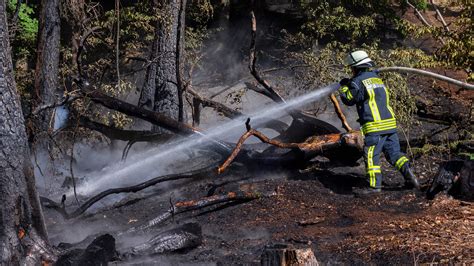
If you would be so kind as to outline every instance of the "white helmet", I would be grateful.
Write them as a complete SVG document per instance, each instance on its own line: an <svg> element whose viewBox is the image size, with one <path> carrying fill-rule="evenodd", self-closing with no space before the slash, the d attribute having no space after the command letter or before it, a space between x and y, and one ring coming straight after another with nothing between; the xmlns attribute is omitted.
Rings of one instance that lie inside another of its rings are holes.
<svg viewBox="0 0 474 266"><path fill-rule="evenodd" d="M357 50L359 51L355 51L348 54L345 60L345 64L348 66L353 67L370 67L375 65L366 52L362 50Z"/></svg>

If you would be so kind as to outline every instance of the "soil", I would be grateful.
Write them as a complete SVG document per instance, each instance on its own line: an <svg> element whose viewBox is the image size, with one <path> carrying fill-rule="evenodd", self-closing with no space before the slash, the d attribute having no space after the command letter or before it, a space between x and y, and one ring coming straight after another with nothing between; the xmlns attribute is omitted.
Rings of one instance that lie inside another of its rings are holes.
<svg viewBox="0 0 474 266"><path fill-rule="evenodd" d="M206 196L211 184L225 183L215 190L217 194L240 189L262 192L263 197L249 202L237 204L228 204L178 215L166 224L144 234L144 238L150 237L170 227L190 221L198 222L203 228L203 243L198 248L185 252L114 262L118 264L183 264L258 265L262 251L268 245L283 243L304 247L311 247L319 262L326 264L340 263L347 264L388 263L392 264L435 263L474 263L474 203L459 201L443 194L429 202L423 193L401 188L402 177L393 171L385 171L385 190L378 195L360 196L353 193L353 188L366 186L364 178L357 170L353 173L348 173L347 169L340 169L347 174L310 173L306 174L282 169L264 169L248 171L235 167L228 174L213 180L193 180L185 186L181 183L165 190L157 188L125 198L113 208L108 208L67 223L66 227L73 231L78 226L101 224L101 233L105 230L120 231L153 218L166 211L172 201L201 198ZM54 213L46 211L53 243L58 244L63 237L64 225ZM131 240L118 238L117 243L120 252L133 245ZM261 178L249 180L253 175ZM178 199L172 195L180 195Z"/></svg>

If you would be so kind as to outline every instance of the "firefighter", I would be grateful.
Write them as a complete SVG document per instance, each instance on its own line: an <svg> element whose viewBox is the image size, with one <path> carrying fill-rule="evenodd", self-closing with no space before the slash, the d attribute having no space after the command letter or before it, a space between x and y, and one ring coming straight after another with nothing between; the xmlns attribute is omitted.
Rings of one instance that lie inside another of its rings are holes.
<svg viewBox="0 0 474 266"><path fill-rule="evenodd" d="M365 194L377 192L381 192L382 182L382 176L380 164L380 155L383 152L389 162L397 169L401 172L405 179L405 186L413 187L420 189L419 182L411 170L409 160L400 150L399 138L397 132L397 124L394 112L389 103L389 92L377 72L370 69L375 65L366 52L360 50L349 53L344 63L352 69L353 78L345 78L340 81L340 86L339 90L341 99L343 103L349 106L356 105L362 132L364 136L364 156L366 167L366 173L369 179L369 184L370 188L362 190L361 193Z"/></svg>

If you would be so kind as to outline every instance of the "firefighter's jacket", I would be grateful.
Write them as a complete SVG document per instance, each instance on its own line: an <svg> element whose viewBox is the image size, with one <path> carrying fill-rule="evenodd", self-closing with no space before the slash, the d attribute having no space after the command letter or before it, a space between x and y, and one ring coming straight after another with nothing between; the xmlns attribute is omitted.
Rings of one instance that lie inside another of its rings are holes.
<svg viewBox="0 0 474 266"><path fill-rule="evenodd" d="M339 89L343 103L350 106L356 104L361 130L364 135L376 135L394 133L397 127L395 116L389 102L389 91L375 71L361 71L352 78L349 85L343 86Z"/></svg>

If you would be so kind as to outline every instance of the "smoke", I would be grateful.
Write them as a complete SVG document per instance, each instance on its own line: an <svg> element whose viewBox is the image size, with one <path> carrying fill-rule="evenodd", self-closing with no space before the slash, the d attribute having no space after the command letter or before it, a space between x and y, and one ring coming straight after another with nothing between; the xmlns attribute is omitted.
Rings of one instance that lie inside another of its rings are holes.
<svg viewBox="0 0 474 266"><path fill-rule="evenodd" d="M271 119L282 119L289 125L291 121L286 112L292 108L300 108L310 103L323 99L338 86L333 84L294 98L283 105L277 105L264 96L246 89L244 82L251 80L247 66L250 21L242 20L242 27L235 27L230 30L225 29L219 32L205 44L204 53L207 53L202 65L206 67L196 71L193 83L196 89L206 88L199 92L208 98L231 85L226 91L212 99L224 103L232 108L237 108L249 115L231 120L222 117L210 109L203 110L201 127L207 137L196 135L161 145L155 145L148 143L138 143L133 146L126 161L120 160L125 142L114 142L113 148L103 143L92 145L78 142L75 147L73 166L79 196L86 198L107 189L133 185L158 176L190 171L217 161L221 158L204 147L209 144L209 138L235 142L246 130L244 124L247 117L251 117L251 123L254 128ZM85 220L79 219L72 221L57 222L49 228L53 243L64 242L77 242L98 232L111 231L123 229L123 221L116 221L101 214ZM70 205L73 200L73 192L71 187L67 188L61 187L64 178L69 175L69 160L67 156L52 166L47 153L41 153L36 160L43 171L43 175L36 166L35 173L42 193L57 199L65 192ZM233 235L219 237L250 239L270 239L270 233L262 229L255 230L237 229ZM181 198L179 186L183 182L164 183L153 189L162 193L158 200L162 200L172 197ZM128 194L110 195L94 205L88 212L93 212L101 208L115 204L128 198ZM186 265L174 256L141 258L139 262L148 263L172 264L177 262L181 265ZM137 235L118 239L119 248L123 248L143 242L147 236ZM335 115L328 113L320 117L333 121L335 126L341 124ZM205 235L217 236L212 227L203 224ZM257 178L277 178L280 176L270 173L260 173ZM262 131L270 136L275 136L275 131L264 129ZM260 65L271 65L269 60L259 60ZM232 95L241 95L240 99L233 99ZM264 30L259 20L259 32Z"/></svg>
<svg viewBox="0 0 474 266"><path fill-rule="evenodd" d="M206 130L204 135L197 135L189 136L183 139L143 151L142 153L134 154L126 161L109 165L97 171L90 173L88 179L77 187L77 193L84 195L90 195L106 188L124 186L135 184L156 176L193 170L202 165L199 157L192 157L192 150L208 144L210 139L220 139L224 136L235 135L235 140L244 132L243 125L246 117L240 117L216 127ZM336 84L331 85L290 100L284 104L273 105L262 109L255 113L250 115L253 125L258 125L268 121L270 119L275 119L286 115L287 110L301 106L326 96L337 88ZM208 158L204 158L207 162L209 164ZM68 196L72 195L71 191Z"/></svg>

